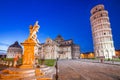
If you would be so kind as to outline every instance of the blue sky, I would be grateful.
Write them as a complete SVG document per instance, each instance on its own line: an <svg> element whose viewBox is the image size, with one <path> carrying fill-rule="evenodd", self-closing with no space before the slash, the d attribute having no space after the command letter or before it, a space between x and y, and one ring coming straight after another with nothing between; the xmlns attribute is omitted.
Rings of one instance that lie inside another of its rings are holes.
<svg viewBox="0 0 120 80"><path fill-rule="evenodd" d="M53 39L59 34L61 34L64 38L65 39L73 39L74 41L74 43L79 44L81 49L81 52L86 52L93 51L93 45L91 28L90 21L90 15L91 17L90 11L92 8L98 4L102 4L104 5L106 10L108 10L110 19L113 36L114 43L115 47L115 49L120 49L120 31L119 33L120 27L119 28L120 24L120 1L118 0L0 0L0 50L6 50L10 44L14 43L16 41L23 42L28 37L29 33L29 25L34 25L35 21L39 21L40 28L38 34L38 38L41 43L45 42L45 39L49 37Z"/></svg>

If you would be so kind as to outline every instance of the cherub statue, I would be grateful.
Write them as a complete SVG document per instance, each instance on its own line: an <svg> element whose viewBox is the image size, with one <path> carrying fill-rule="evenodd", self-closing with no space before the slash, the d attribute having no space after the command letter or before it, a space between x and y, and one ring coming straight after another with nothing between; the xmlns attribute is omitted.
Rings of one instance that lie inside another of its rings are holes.
<svg viewBox="0 0 120 80"><path fill-rule="evenodd" d="M32 25L30 25L30 33L29 38L35 40L33 41L38 41L37 38L37 34L35 34L39 31L37 30L41 27L38 25L38 21L37 20L35 24L32 28Z"/></svg>

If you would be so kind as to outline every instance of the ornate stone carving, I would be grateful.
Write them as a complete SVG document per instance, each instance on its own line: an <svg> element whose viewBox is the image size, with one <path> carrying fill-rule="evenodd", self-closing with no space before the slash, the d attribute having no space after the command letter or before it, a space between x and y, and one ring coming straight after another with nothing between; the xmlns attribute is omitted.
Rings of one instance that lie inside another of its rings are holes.
<svg viewBox="0 0 120 80"><path fill-rule="evenodd" d="M22 64L24 64L20 67L23 68L33 68L34 63L35 59L35 48L39 42L38 41L37 36L36 32L37 33L40 26L39 27L38 22L37 20L35 24L32 28L32 24L30 27L30 33L28 39L26 40L22 43L21 43L24 47L23 61Z"/></svg>
<svg viewBox="0 0 120 80"><path fill-rule="evenodd" d="M28 39L32 39L34 42L38 42L37 36L36 32L37 34L38 30L40 27L38 24L38 22L37 20L35 24L32 28L32 25L30 25L30 34Z"/></svg>

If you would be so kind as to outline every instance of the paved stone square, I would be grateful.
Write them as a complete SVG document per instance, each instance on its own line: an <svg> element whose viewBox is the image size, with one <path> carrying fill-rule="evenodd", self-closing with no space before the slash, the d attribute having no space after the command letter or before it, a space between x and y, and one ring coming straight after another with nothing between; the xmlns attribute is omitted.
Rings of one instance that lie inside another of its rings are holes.
<svg viewBox="0 0 120 80"><path fill-rule="evenodd" d="M58 61L59 71L59 80L120 80L120 65L116 65L108 64L98 63L88 62L77 60L60 60Z"/></svg>

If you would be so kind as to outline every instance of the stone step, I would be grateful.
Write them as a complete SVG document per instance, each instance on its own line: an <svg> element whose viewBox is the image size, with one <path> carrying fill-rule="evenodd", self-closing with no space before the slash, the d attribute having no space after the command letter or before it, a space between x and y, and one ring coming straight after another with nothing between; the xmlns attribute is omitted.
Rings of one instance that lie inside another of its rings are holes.
<svg viewBox="0 0 120 80"><path fill-rule="evenodd" d="M2 71L3 73L16 74L21 74L34 73L35 71L35 69L24 69L12 68L8 68Z"/></svg>
<svg viewBox="0 0 120 80"><path fill-rule="evenodd" d="M0 73L0 78L5 79L14 78L12 79L17 78L21 78L26 77L35 76L35 73L31 73L23 74L8 74L2 73L1 75Z"/></svg>
<svg viewBox="0 0 120 80"><path fill-rule="evenodd" d="M4 70L0 71L0 80L52 80L53 72L54 74L54 69L50 67L46 67L44 68L40 69L42 68L32 69L27 69L13 68L8 68Z"/></svg>

